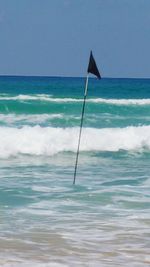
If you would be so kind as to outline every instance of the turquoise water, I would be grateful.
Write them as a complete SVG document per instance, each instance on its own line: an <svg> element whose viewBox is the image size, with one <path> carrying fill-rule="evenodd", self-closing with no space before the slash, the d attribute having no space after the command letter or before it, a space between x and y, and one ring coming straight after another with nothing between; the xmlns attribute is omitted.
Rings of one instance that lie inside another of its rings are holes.
<svg viewBox="0 0 150 267"><path fill-rule="evenodd" d="M0 221L0 266L97 266L150 266L149 252L150 248L150 196L149 192L150 182L149 170L150 150L150 79L103 79L99 81L95 79L89 79L88 96L86 106L76 185L72 186L76 152L77 146L85 80L81 78L31 77L1 77L0 77Z"/></svg>

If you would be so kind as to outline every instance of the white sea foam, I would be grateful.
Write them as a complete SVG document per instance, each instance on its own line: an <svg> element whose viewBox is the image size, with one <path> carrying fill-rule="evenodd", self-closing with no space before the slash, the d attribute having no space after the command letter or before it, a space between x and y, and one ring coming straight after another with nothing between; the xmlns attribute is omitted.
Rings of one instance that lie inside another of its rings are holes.
<svg viewBox="0 0 150 267"><path fill-rule="evenodd" d="M5 158L11 156L15 156L19 154L40 155L53 155L57 153L65 151L69 151L76 152L79 131L79 127L69 128L62 128L42 127L38 126L32 127L27 126L20 128L0 127L0 157ZM139 151L143 149L150 149L150 126L143 126L141 127L112 128L97 129L93 128L84 128L81 143L81 151L117 151L122 150L133 151L131 150Z"/></svg>
<svg viewBox="0 0 150 267"><path fill-rule="evenodd" d="M20 259L3 259L1 260L0 261L0 266L9 267L32 267L30 266L35 267L68 267L68 265L59 263L56 263L52 261L48 263L41 263L34 261L24 261Z"/></svg>
<svg viewBox="0 0 150 267"><path fill-rule="evenodd" d="M40 94L26 95L23 94L22 96L22 94L14 96L8 95L4 94L6 95L1 94L0 96L0 100L42 100L40 101L44 100L45 101L49 99L50 97L51 99L51 95L44 94Z"/></svg>
<svg viewBox="0 0 150 267"><path fill-rule="evenodd" d="M81 97L80 99L76 98L56 98L51 96L53 95L43 94L25 95L21 95L21 94L16 96L4 95L1 94L0 96L0 100L8 100L25 101L29 101L27 100L36 101L44 101L60 103L69 102L83 102L83 100ZM96 98L89 98L88 97L87 102L92 103L101 103L117 105L150 105L150 99L114 99Z"/></svg>
<svg viewBox="0 0 150 267"><path fill-rule="evenodd" d="M29 114L17 114L12 113L8 114L0 114L0 123L1 121L3 122L13 124L11 123L19 122L23 122L21 121L32 123L39 123L46 122L48 120L59 119L63 118L64 115L62 114L32 114L33 115Z"/></svg>
<svg viewBox="0 0 150 267"><path fill-rule="evenodd" d="M94 99L88 99L87 101L95 103L104 103L108 104L121 105L150 105L150 99L108 99L100 98L96 98Z"/></svg>

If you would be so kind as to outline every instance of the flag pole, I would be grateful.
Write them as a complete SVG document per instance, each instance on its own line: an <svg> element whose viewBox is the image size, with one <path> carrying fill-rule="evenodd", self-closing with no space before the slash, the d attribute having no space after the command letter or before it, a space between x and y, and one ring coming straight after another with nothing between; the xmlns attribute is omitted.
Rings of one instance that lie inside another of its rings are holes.
<svg viewBox="0 0 150 267"><path fill-rule="evenodd" d="M75 184L76 178L77 169L78 163L79 152L80 146L81 137L83 122L84 113L86 100L88 88L88 82L89 76L87 72L87 74L85 87L84 96L82 110L81 120L80 127L78 142L78 144L76 156L75 168L74 173L74 177L73 184Z"/></svg>

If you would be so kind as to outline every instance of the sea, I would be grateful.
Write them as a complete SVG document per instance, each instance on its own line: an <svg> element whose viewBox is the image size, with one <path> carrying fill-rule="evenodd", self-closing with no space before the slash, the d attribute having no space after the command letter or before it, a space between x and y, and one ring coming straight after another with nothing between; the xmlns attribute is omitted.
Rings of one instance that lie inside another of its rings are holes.
<svg viewBox="0 0 150 267"><path fill-rule="evenodd" d="M88 89L81 140L76 180L75 186L73 182L74 172L85 84L85 78L0 76L0 266L7 267L87 267L111 267L122 266L142 267L150 266L150 79L118 79L104 78L100 80L93 77L89 79Z"/></svg>

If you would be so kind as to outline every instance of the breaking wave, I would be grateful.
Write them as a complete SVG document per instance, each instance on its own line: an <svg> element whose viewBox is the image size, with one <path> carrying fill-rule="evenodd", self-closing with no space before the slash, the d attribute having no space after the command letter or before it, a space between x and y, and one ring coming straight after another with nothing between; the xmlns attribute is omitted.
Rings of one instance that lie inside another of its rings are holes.
<svg viewBox="0 0 150 267"><path fill-rule="evenodd" d="M1 94L0 97L0 101L4 100L27 101L44 101L60 103L71 102L83 102L83 99L81 98L56 98L51 96L53 95L42 94L26 95L22 95L12 96L5 94ZM96 98L87 98L87 102L92 103L100 103L116 105L150 105L150 99L114 99Z"/></svg>
<svg viewBox="0 0 150 267"><path fill-rule="evenodd" d="M3 122L11 124L13 123L20 122L24 122L37 124L48 121L49 120L60 119L64 118L64 114L45 114L47 113L39 114L22 114L16 115L15 113L5 114L1 114L0 112L0 122Z"/></svg>
<svg viewBox="0 0 150 267"><path fill-rule="evenodd" d="M20 154L37 155L53 155L57 153L67 151L76 152L79 132L79 127L67 128L62 128L44 127L36 126L32 127L28 126L20 128L0 127L0 158L6 158L10 156L16 156ZM83 131L81 143L81 151L117 151L121 150L134 151L143 151L143 149L150 150L150 126L142 126L140 127L112 128L94 129L96 128L83 128Z"/></svg>

